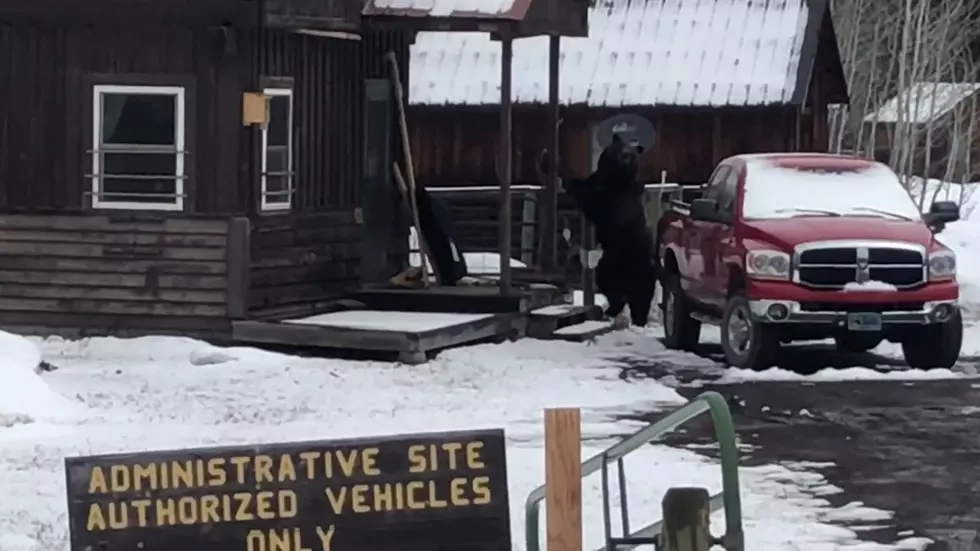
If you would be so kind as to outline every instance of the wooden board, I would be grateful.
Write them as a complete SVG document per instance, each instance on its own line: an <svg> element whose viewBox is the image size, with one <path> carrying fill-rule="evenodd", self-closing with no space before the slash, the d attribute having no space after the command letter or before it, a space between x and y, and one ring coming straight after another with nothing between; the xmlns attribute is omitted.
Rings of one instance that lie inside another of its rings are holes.
<svg viewBox="0 0 980 551"><path fill-rule="evenodd" d="M221 551L511 551L504 430L399 435L387 437L147 452L66 459L67 493L72 551L119 550L164 551L206 549Z"/></svg>

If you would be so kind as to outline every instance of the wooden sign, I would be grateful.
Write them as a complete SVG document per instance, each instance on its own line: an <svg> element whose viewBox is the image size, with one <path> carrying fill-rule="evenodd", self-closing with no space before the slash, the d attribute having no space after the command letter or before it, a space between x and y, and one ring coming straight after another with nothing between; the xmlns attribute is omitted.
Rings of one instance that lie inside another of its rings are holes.
<svg viewBox="0 0 980 551"><path fill-rule="evenodd" d="M206 549L220 551L511 551L504 436L503 430L403 435L377 438L182 450L70 458L66 459L71 545L73 551L114 550L166 551Z"/></svg>

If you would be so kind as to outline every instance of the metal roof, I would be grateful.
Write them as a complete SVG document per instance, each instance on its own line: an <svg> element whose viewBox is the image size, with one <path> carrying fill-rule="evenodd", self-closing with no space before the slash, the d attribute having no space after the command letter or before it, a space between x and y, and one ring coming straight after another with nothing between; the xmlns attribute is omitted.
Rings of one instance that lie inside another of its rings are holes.
<svg viewBox="0 0 980 551"><path fill-rule="evenodd" d="M526 13L531 0L368 0L361 14L366 15L381 15L407 17L480 18L522 20Z"/></svg>
<svg viewBox="0 0 980 551"><path fill-rule="evenodd" d="M680 105L699 106L788 104L794 96L809 13L805 0L607 0L590 9L588 38L562 38L560 97L561 103L601 106ZM482 105L499 103L500 45L484 33L421 32L411 50L409 102L418 105ZM513 100L518 103L546 103L548 99L548 37L533 37L514 40L513 81ZM422 1L418 0L376 0L392 2Z"/></svg>
<svg viewBox="0 0 980 551"><path fill-rule="evenodd" d="M886 102L877 110L864 117L864 122L891 123L899 123L899 113L903 113L902 122L910 124L926 124L935 121L975 94L980 90L980 83L917 82Z"/></svg>

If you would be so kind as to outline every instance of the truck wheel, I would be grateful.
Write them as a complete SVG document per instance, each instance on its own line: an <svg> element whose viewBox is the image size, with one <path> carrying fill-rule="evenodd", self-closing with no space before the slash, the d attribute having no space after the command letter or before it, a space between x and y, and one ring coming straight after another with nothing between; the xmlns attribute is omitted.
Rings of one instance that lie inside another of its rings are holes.
<svg viewBox="0 0 980 551"><path fill-rule="evenodd" d="M701 323L691 317L692 308L690 302L681 290L679 281L676 275L668 275L664 280L661 305L665 335L664 343L668 348L692 351L697 347L700 337Z"/></svg>
<svg viewBox="0 0 980 551"><path fill-rule="evenodd" d="M750 307L747 299L740 295L735 295L728 299L722 318L721 327L721 342L727 364L741 369L762 370L774 365L780 344L777 333L769 325L752 320Z"/></svg>
<svg viewBox="0 0 980 551"><path fill-rule="evenodd" d="M849 332L835 337L836 348L841 352L860 353L866 352L875 348L882 342L883 338L879 333L859 333Z"/></svg>
<svg viewBox="0 0 980 551"><path fill-rule="evenodd" d="M940 368L951 369L959 358L962 342L963 325L962 318L958 313L945 323L928 325L921 330L916 332L915 336L902 342L903 354L907 364L913 369L931 369Z"/></svg>

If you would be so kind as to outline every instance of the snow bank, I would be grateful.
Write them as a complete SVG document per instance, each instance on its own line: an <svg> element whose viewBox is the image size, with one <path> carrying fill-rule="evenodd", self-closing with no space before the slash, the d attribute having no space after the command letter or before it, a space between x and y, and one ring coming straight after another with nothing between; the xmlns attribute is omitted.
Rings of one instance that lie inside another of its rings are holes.
<svg viewBox="0 0 980 551"><path fill-rule="evenodd" d="M953 201L961 204L961 220L947 226L938 236L938 240L954 251L957 256L957 277L960 284L960 302L969 319L980 317L980 210L976 209L980 201L980 196L977 192L980 184L960 184L940 181L935 179L923 180L919 178L912 178L909 183L910 194L917 203L924 193L923 209L927 211L934 201Z"/></svg>
<svg viewBox="0 0 980 551"><path fill-rule="evenodd" d="M505 427L507 436L508 479L514 551L524 551L524 498L544 480L542 408L557 406L583 407L583 457L591 456L612 443L614 437L637 430L643 423L617 419L620 414L662 410L684 402L676 392L653 378L622 379L620 368L606 359L627 351L657 363L657 358L684 363L650 336L651 330L626 331L598 339L594 345L525 339L517 342L448 350L426 365L395 367L389 363L303 358L243 348L220 349L200 342L177 338L60 340L43 340L43 353L62 367L49 375L52 386L79 396L100 415L91 422L70 427L54 426L41 435L35 427L0 432L0 480L4 480L5 499L0 504L0 549L19 551L68 549L63 464L64 456L136 450L302 440L422 431ZM841 491L804 465L745 467L740 472L747 546L760 551L791 551L799 548L832 549L863 544L855 531L827 523L869 513L864 509L835 509L824 496ZM633 527L660 517L660 500L668 486L693 485L719 491L721 470L715 461L686 450L650 444L627 458L629 514ZM601 487L598 473L583 481L585 548L602 546ZM195 358L233 357L219 368L195 366ZM723 519L717 514L711 521L715 532L723 531ZM874 510L876 518L890 518L890 513ZM613 483L611 502L620 501ZM613 506L614 531L620 514Z"/></svg>
<svg viewBox="0 0 980 551"><path fill-rule="evenodd" d="M39 367L41 360L41 352L35 344L20 336L0 331L0 376L3 382L0 386L0 426L4 426L37 420L55 420L73 417L81 411L80 405L55 391L41 377Z"/></svg>

